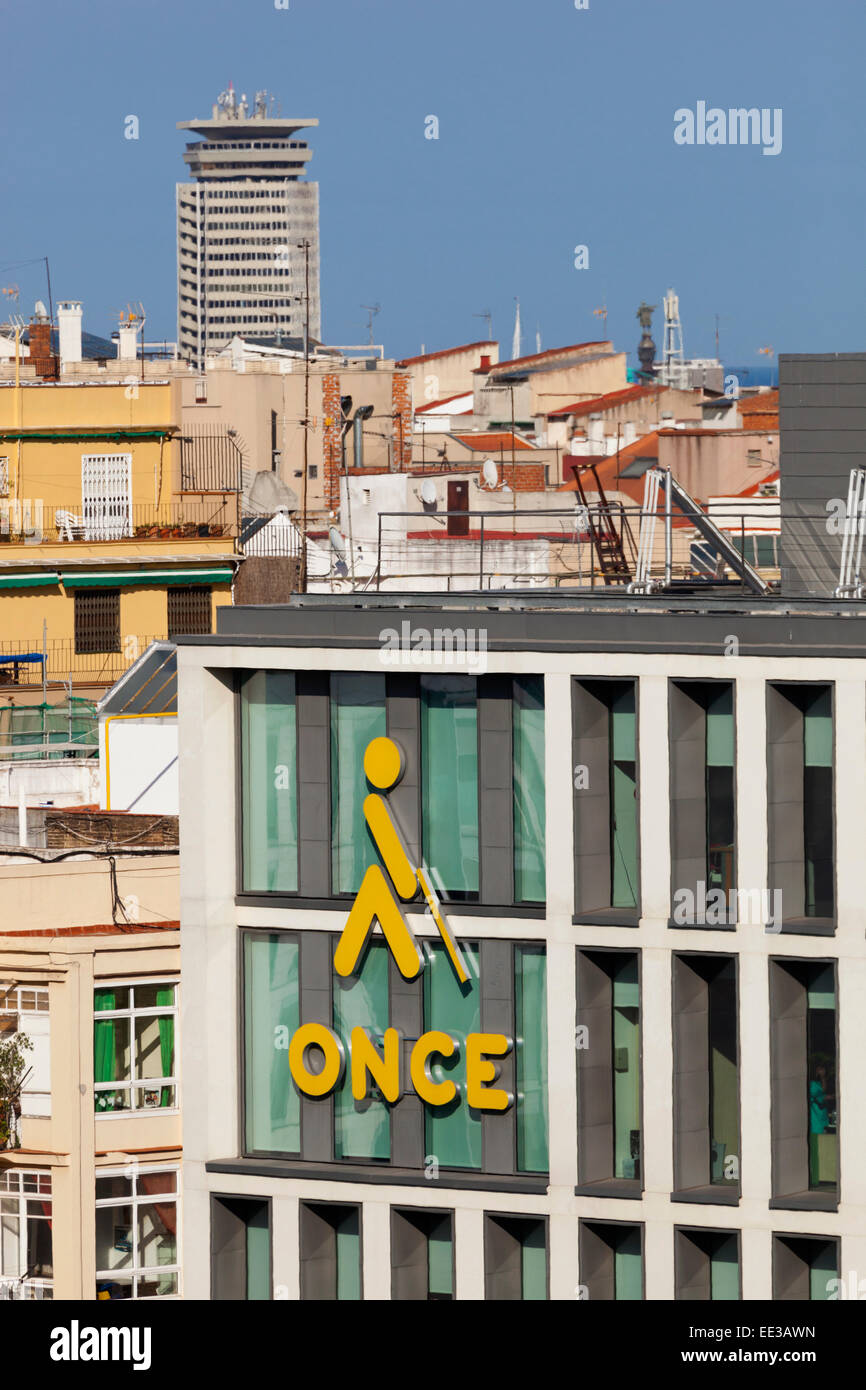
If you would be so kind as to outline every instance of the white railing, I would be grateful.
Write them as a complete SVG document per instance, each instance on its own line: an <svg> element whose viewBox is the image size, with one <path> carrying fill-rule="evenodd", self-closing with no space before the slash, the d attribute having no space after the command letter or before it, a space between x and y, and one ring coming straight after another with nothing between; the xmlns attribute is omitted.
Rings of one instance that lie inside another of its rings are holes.
<svg viewBox="0 0 866 1390"><path fill-rule="evenodd" d="M53 1281L42 1279L22 1279L0 1278L0 1301L46 1301L53 1300Z"/></svg>

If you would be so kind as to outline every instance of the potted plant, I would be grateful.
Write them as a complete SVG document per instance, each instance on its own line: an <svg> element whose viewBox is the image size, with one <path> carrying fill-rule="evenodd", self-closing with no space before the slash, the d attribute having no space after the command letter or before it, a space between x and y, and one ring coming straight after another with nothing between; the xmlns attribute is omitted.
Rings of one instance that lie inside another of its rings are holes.
<svg viewBox="0 0 866 1390"><path fill-rule="evenodd" d="M20 1138L18 1132L18 1121L21 1111L21 1092L30 1072L25 1055L26 1051L32 1050L32 1043L26 1035L16 1033L6 1042L0 1043L0 1150L20 1147Z"/></svg>

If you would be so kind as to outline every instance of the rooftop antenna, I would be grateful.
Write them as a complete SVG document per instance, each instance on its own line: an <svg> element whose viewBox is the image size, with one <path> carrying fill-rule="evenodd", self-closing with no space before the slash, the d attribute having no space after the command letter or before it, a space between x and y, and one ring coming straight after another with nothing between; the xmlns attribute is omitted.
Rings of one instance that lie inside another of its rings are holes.
<svg viewBox="0 0 866 1390"><path fill-rule="evenodd" d="M492 314L490 309L473 314L473 317L477 317L486 320L487 326L487 340L492 342Z"/></svg>
<svg viewBox="0 0 866 1390"><path fill-rule="evenodd" d="M512 345L512 360L516 360L520 358L521 352L521 334L520 311L520 305L519 298L515 297L516 310L514 331Z"/></svg>
<svg viewBox="0 0 866 1390"><path fill-rule="evenodd" d="M380 312L381 307L378 303L374 305L362 305L361 308L368 310L368 323L369 343L370 347L374 347L373 320Z"/></svg>
<svg viewBox="0 0 866 1390"><path fill-rule="evenodd" d="M536 340L536 353L539 354L541 353L541 335L540 326L538 323L536 326L536 332L535 336Z"/></svg>
<svg viewBox="0 0 866 1390"><path fill-rule="evenodd" d="M606 302L603 305L593 310L594 316L602 318L603 324L603 333L606 341L607 335L607 330L606 328L608 313Z"/></svg>

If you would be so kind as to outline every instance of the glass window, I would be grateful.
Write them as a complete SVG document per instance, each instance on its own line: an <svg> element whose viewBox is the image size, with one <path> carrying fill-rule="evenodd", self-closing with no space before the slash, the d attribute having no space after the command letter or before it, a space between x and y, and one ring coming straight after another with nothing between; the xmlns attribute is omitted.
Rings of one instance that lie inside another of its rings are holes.
<svg viewBox="0 0 866 1390"><path fill-rule="evenodd" d="M516 902L544 902L546 894L545 871L544 683L542 677L530 677L514 681L513 725L514 805L514 893Z"/></svg>
<svg viewBox="0 0 866 1390"><path fill-rule="evenodd" d="M825 688L808 697L804 710L804 809L805 916L832 917L834 912L833 833L833 730L831 689Z"/></svg>
<svg viewBox="0 0 866 1390"><path fill-rule="evenodd" d="M480 1031L480 1010L478 980L478 946L461 942L461 949L470 979L466 985L461 985L456 978L444 946L432 945L424 974L424 1031L442 1030L458 1040L461 1045L450 1058L439 1058L430 1065L430 1072L435 1081L451 1080L458 1086L457 1094L449 1106L426 1108L426 1149L444 1168L480 1168L482 1161L481 1113L469 1108L466 1100L465 1047L467 1034Z"/></svg>
<svg viewBox="0 0 866 1390"><path fill-rule="evenodd" d="M432 1219L427 1239L428 1275L428 1296L430 1300L445 1301L453 1298L453 1252L452 1219L450 1215Z"/></svg>
<svg viewBox="0 0 866 1390"><path fill-rule="evenodd" d="M544 947L531 945L514 947L515 977L516 1064L518 1097L517 1126L518 1167L520 1171L546 1172L548 1168L546 959Z"/></svg>
<svg viewBox="0 0 866 1390"><path fill-rule="evenodd" d="M734 843L734 730L733 685L725 685L713 693L709 693L706 706L706 782L707 888L720 888L727 893L733 888Z"/></svg>
<svg viewBox="0 0 866 1390"><path fill-rule="evenodd" d="M360 1216L358 1207L349 1207L337 1220L335 1224L336 1248L337 1284L336 1299L342 1301L356 1301L361 1299L361 1260L360 1237Z"/></svg>
<svg viewBox="0 0 866 1390"><path fill-rule="evenodd" d="M385 676L334 673L331 677L330 702L332 856L333 889L335 893L354 893L359 888L366 868L379 860L363 815L363 802L369 790L363 771L364 753L369 742L374 738L386 735Z"/></svg>
<svg viewBox="0 0 866 1390"><path fill-rule="evenodd" d="M642 1266L641 1233L638 1227L629 1227L618 1230L614 1239L614 1275L615 1299L629 1301L641 1300L643 1296L642 1285Z"/></svg>
<svg viewBox="0 0 866 1390"><path fill-rule="evenodd" d="M641 1122L640 1117L640 1008L637 955L629 955L616 967L612 977L612 1022L614 1178L640 1179Z"/></svg>
<svg viewBox="0 0 866 1390"><path fill-rule="evenodd" d="M300 1098L290 1076L288 1046L292 1035L300 1025L299 994L299 946L296 938L282 934L261 937L246 933L244 938L245 1116L245 1139L247 1149L253 1152L300 1153Z"/></svg>
<svg viewBox="0 0 866 1390"><path fill-rule="evenodd" d="M334 975L333 999L334 1029L348 1046L353 1027L364 1027L370 1031L373 1040L381 1051L385 1031L389 1026L389 953L386 945L370 941L361 969L354 977L346 978ZM350 1068L348 1064L341 1085L334 1095L335 1158L390 1159L390 1108L371 1082L371 1098L355 1101L352 1096Z"/></svg>
<svg viewBox="0 0 866 1390"><path fill-rule="evenodd" d="M837 1108L835 980L833 965L825 965L812 969L807 991L807 1045L809 1164L809 1189L835 1191L838 1180L838 1119Z"/></svg>
<svg viewBox="0 0 866 1390"><path fill-rule="evenodd" d="M293 673L261 671L245 679L241 688L243 870L244 890L296 892L298 888L297 735L296 730L295 680Z"/></svg>
<svg viewBox="0 0 866 1390"><path fill-rule="evenodd" d="M175 1062L176 984L172 982L149 982L135 985L105 985L94 991L94 1099L96 1112L101 1114L146 1109L172 1108L177 1104Z"/></svg>
<svg viewBox="0 0 866 1390"><path fill-rule="evenodd" d="M96 1298L136 1299L178 1294L178 1258L177 1235L177 1170L150 1171L134 1167L129 1175L101 1174L96 1180Z"/></svg>
<svg viewBox="0 0 866 1390"><path fill-rule="evenodd" d="M710 1252L710 1295L712 1300L718 1301L737 1300L739 1296L739 1257L737 1235L734 1234L717 1238Z"/></svg>
<svg viewBox="0 0 866 1390"><path fill-rule="evenodd" d="M476 685L475 678L459 676L422 676L420 680L421 698L421 721L423 854L435 884L447 898L458 899L477 896L479 886L478 763Z"/></svg>
<svg viewBox="0 0 866 1390"><path fill-rule="evenodd" d="M521 1268L522 1296L523 1300L538 1301L547 1299L547 1265L545 1224L541 1221L525 1222L526 1228L521 1243Z"/></svg>
<svg viewBox="0 0 866 1390"><path fill-rule="evenodd" d="M609 734L610 762L611 843L611 906L631 908L637 905L638 871L637 848L638 843L635 686L634 682L627 682L611 697Z"/></svg>
<svg viewBox="0 0 866 1390"><path fill-rule="evenodd" d="M0 1174L0 1297L30 1300L51 1298L53 1272L51 1174L11 1169Z"/></svg>
<svg viewBox="0 0 866 1390"><path fill-rule="evenodd" d="M708 982L708 1024L709 1028L711 1184L737 1188L739 1183L739 1116L736 979L734 961L728 958Z"/></svg>

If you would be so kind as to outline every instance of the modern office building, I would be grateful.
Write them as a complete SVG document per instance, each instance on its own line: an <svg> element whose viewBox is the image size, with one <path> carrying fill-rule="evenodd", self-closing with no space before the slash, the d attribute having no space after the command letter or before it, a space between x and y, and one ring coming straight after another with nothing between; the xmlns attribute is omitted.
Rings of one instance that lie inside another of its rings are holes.
<svg viewBox="0 0 866 1390"><path fill-rule="evenodd" d="M622 594L592 594L301 597L288 606L220 609L216 635L179 639L185 1297L227 1299L826 1299L866 1265L866 1109L861 1100L866 1037L866 908L862 894L863 788L866 783L866 646L863 603Z"/></svg>
<svg viewBox="0 0 866 1390"><path fill-rule="evenodd" d="M178 306L178 342L181 355L201 369L207 351L223 346L236 335L249 339L301 338L305 334L309 296L309 336L320 338L318 185L302 178L312 154L305 140L292 138L318 123L317 119L275 116L266 92L256 93L252 107L230 87L213 107L212 119L182 122L176 127L204 138L187 145L184 157L192 181L177 185Z"/></svg>

